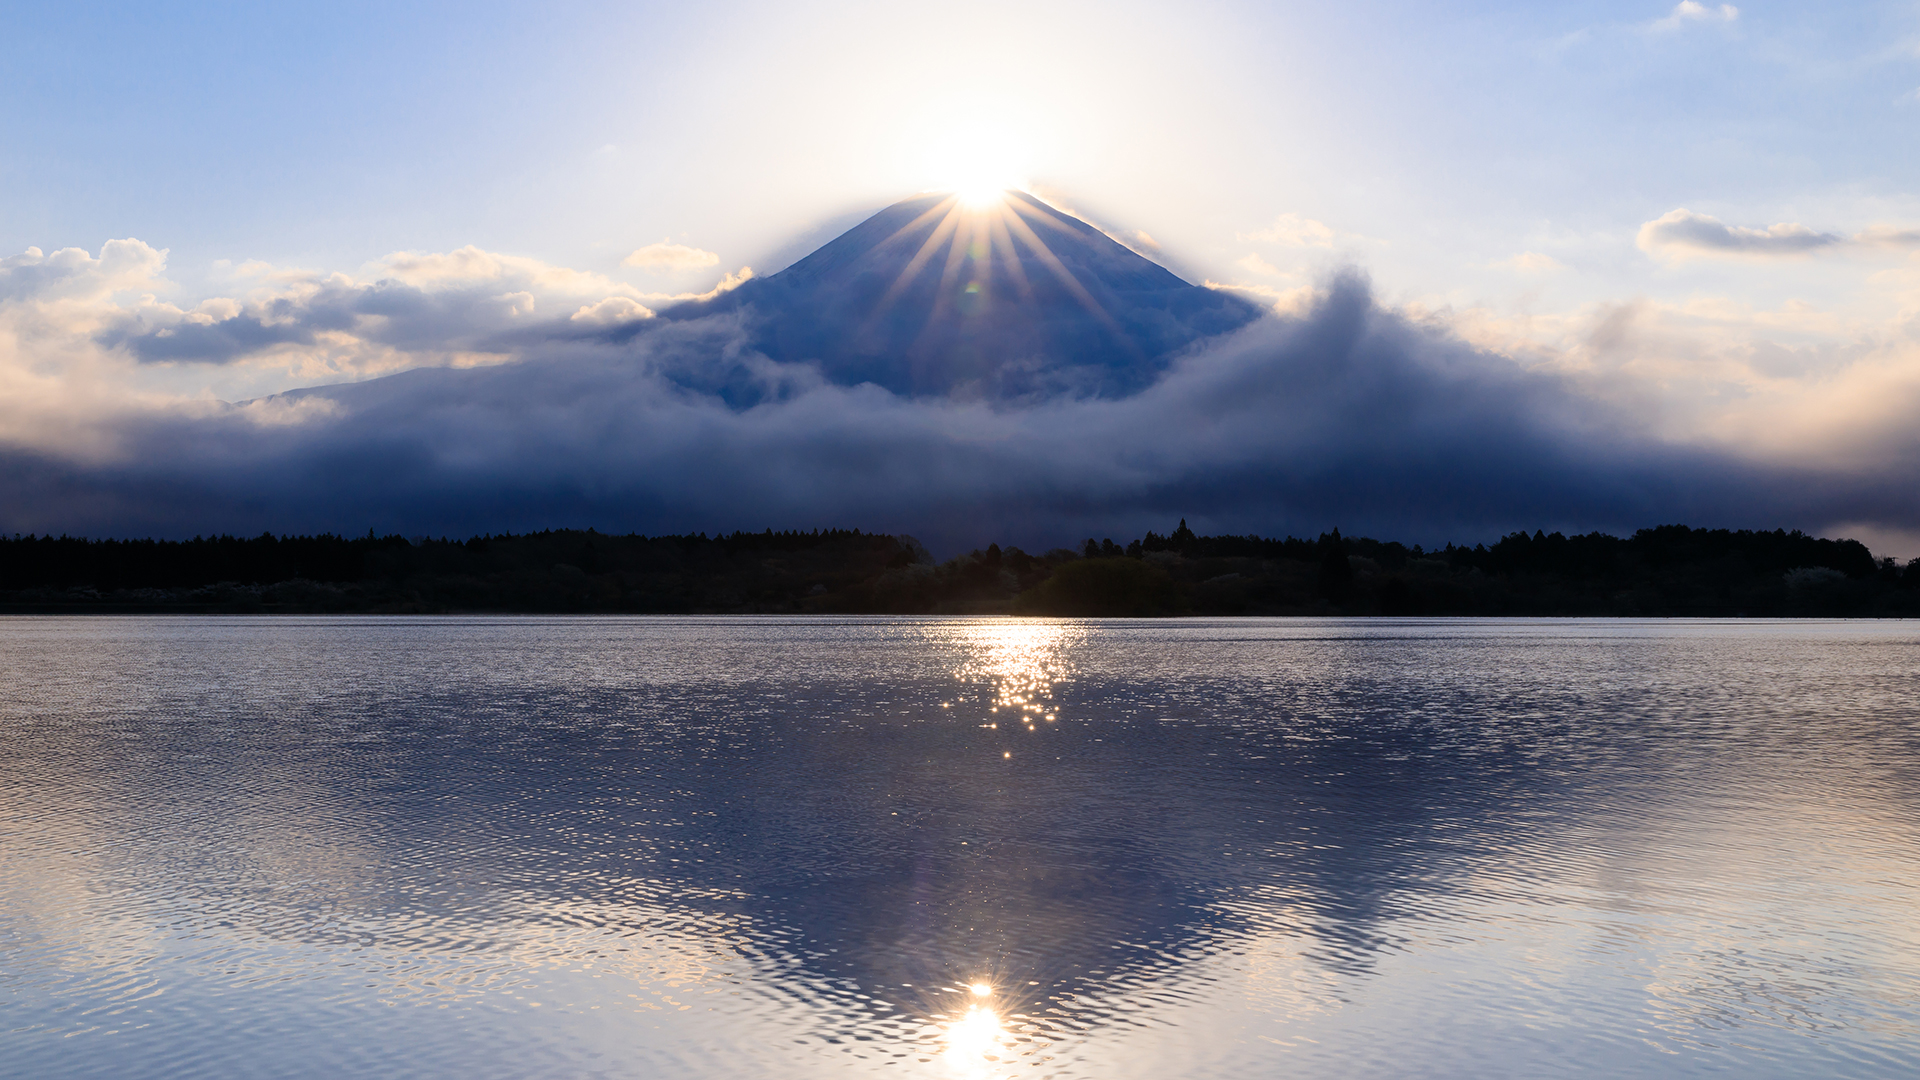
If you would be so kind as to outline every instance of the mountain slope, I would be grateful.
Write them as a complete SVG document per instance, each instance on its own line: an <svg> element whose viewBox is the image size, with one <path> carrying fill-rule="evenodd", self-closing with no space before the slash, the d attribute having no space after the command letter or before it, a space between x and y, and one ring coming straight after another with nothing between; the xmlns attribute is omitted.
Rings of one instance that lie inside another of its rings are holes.
<svg viewBox="0 0 1920 1080"><path fill-rule="evenodd" d="M1178 351L1197 340L1240 327L1258 315L1258 308L1230 294L1193 286L1090 226L1023 193L1008 191L1000 202L970 207L947 195L923 195L891 205L783 271L713 299L662 312L675 321L734 310L742 313L753 345L777 361L817 363L830 380L844 384L871 382L899 394L1013 400L1065 395L1122 397L1151 383Z"/></svg>

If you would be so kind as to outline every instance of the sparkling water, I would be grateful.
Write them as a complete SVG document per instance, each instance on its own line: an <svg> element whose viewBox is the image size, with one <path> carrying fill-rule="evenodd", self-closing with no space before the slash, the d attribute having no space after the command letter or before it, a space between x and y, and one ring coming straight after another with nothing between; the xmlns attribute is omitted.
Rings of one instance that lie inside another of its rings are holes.
<svg viewBox="0 0 1920 1080"><path fill-rule="evenodd" d="M619 618L90 618L0 619L0 1073L10 1076L905 1077L1907 1077L1920 1068L1920 625L1852 622Z"/></svg>

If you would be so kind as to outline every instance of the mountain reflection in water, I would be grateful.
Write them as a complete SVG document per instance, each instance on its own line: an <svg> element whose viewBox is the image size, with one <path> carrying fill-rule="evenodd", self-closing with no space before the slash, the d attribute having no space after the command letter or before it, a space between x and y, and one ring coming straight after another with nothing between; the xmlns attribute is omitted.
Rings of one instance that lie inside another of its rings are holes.
<svg viewBox="0 0 1920 1080"><path fill-rule="evenodd" d="M1230 620L1143 622L887 619L92 619L9 619L0 646L18 689L0 708L0 932L7 943L0 1056L30 1074L236 1076L408 1071L479 1076L674 1075L1265 1076L1283 1069L1351 1075L1904 1075L1920 1067L1920 940L1910 916L1920 873L1920 724L1912 707L1920 635L1903 624Z"/></svg>

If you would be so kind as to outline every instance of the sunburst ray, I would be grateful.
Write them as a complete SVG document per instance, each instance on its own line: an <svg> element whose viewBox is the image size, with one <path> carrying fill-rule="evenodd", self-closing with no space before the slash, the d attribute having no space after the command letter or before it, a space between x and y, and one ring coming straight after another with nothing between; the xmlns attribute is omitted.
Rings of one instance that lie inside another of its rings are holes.
<svg viewBox="0 0 1920 1080"><path fill-rule="evenodd" d="M1010 229L1055 276L1062 286L1124 346L1137 353L1138 349L1108 311L1093 297L1064 264L1024 220L1023 208L1016 204L1006 218Z"/></svg>

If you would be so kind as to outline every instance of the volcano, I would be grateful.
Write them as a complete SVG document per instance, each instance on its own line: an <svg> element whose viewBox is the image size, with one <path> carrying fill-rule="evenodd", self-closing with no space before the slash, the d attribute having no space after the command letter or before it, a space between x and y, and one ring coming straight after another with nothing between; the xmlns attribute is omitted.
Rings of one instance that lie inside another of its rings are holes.
<svg viewBox="0 0 1920 1080"><path fill-rule="evenodd" d="M755 280L713 299L683 304L660 313L671 321L738 312L754 347L778 362L815 364L833 383L871 383L903 396L1017 401L1056 396L1123 397L1152 383L1181 351L1197 341L1238 328L1255 318L1261 309L1231 294L1190 284L1092 226L1020 191L1008 191L984 204L971 205L952 195L923 195L892 204L779 273Z"/></svg>

